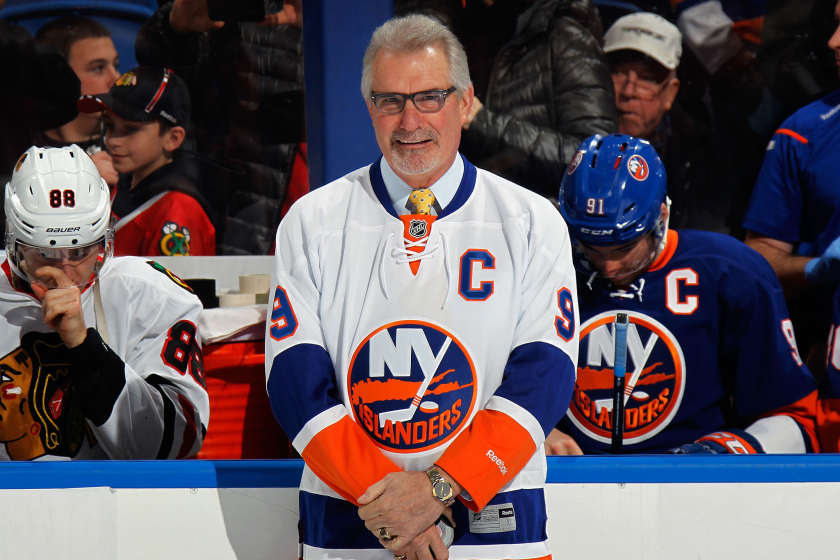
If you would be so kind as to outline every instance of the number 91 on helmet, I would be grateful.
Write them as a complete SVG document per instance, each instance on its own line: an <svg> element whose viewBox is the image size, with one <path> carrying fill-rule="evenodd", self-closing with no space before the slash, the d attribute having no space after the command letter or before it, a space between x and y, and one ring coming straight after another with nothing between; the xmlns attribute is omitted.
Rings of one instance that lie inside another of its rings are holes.
<svg viewBox="0 0 840 560"><path fill-rule="evenodd" d="M15 166L11 180L5 187L5 207L6 227L5 246L11 271L24 282L40 284L49 289L59 287L54 268L58 270L75 286L84 286L96 279L101 269L113 251L113 236L110 226L110 195L108 187L91 159L81 148L75 145L63 148L29 148L20 158Z"/></svg>
<svg viewBox="0 0 840 560"><path fill-rule="evenodd" d="M607 278L619 286L632 282L634 275L651 264L663 246L666 233L669 201L666 196L666 176L663 164L652 146L645 140L621 134L605 136L595 135L581 142L561 183L559 197L559 209L569 228L573 246L575 268L586 276Z"/></svg>

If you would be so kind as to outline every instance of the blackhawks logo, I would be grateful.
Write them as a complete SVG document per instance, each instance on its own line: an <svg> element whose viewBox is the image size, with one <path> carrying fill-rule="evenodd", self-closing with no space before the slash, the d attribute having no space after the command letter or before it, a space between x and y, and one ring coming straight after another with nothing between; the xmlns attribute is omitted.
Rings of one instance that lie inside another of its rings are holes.
<svg viewBox="0 0 840 560"><path fill-rule="evenodd" d="M355 351L348 370L347 387L353 418L381 449L398 453L411 453L435 448L450 440L465 426L474 409L477 392L476 384L477 374L473 361L462 343L451 334L436 325L419 321L400 321L383 326L367 336Z"/></svg>
<svg viewBox="0 0 840 560"><path fill-rule="evenodd" d="M137 81L136 75L132 70L123 74L115 83L116 86L135 86Z"/></svg>
<svg viewBox="0 0 840 560"><path fill-rule="evenodd" d="M676 415L685 389L686 377L685 359L678 341L669 330L656 320L641 313L628 312L630 322L627 335L628 354L625 397L624 442L629 445L650 439L668 426ZM614 356L614 312L606 312L591 318L582 325L580 332L580 349L576 383L573 398L567 416L581 431L594 440L604 443L611 442Z"/></svg>
<svg viewBox="0 0 840 560"><path fill-rule="evenodd" d="M190 252L190 233L189 229L174 222L166 222L161 231L162 236L159 243L159 249L162 256L189 256Z"/></svg>

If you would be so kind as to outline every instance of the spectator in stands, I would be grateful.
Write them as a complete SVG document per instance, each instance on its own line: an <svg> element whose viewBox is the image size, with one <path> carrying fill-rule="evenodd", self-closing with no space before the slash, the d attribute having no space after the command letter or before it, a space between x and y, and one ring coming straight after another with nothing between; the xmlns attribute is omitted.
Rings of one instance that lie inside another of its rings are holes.
<svg viewBox="0 0 840 560"><path fill-rule="evenodd" d="M676 73L682 52L682 37L677 27L660 16L650 13L634 13L618 19L605 34L604 49L608 59L615 88L620 133L648 140L661 156L668 178L668 195L675 204L670 220L672 226L679 229L695 229L729 233L727 219L736 183L733 179L731 157L719 147L713 129L694 118L675 101L680 87Z"/></svg>
<svg viewBox="0 0 840 560"><path fill-rule="evenodd" d="M299 2L267 0L265 4L268 15L263 23L210 22L206 0L176 0L165 4L142 27L137 37L136 52L138 64L171 68L188 82L193 101L193 125L189 140L195 140L197 152L214 160L244 169L243 177L229 185L216 184L211 188L200 187L218 215L219 252L226 254L269 254L285 199L309 191L303 140L304 126L302 35Z"/></svg>
<svg viewBox="0 0 840 560"><path fill-rule="evenodd" d="M73 69L81 82L81 95L96 95L106 93L120 75L118 71L119 57L112 40L110 31L103 25L91 19L77 16L68 16L51 21L40 28L35 37L37 43L55 48ZM89 154L106 182L113 187L116 183L118 175L114 169L109 154L103 150L104 142L101 132L101 113L88 114L82 113L65 125L32 135L32 144L43 147L61 147L77 144Z"/></svg>
<svg viewBox="0 0 840 560"><path fill-rule="evenodd" d="M482 101L476 98L462 134L461 151L473 163L545 196L554 197L565 169L582 139L596 133L607 134L616 130L617 118L607 64L599 43L602 31L598 12L590 0L538 0L528 3L528 8L519 16L516 34L501 49L494 59L486 94Z"/></svg>
<svg viewBox="0 0 840 560"><path fill-rule="evenodd" d="M53 49L36 44L29 32L0 18L0 108L0 163L0 185L5 185L10 179L13 168L23 152L31 145L30 134L58 127L74 119L77 115L76 102L80 94L79 79L63 57ZM0 215L0 227L5 219ZM0 0L1 10L5 0Z"/></svg>
<svg viewBox="0 0 840 560"><path fill-rule="evenodd" d="M823 343L831 318L831 298L840 281L840 189L838 185L836 141L840 131L840 91L837 91L803 108L782 123L767 146L765 157L744 222L747 232L746 243L766 257L775 270L789 300L795 325L801 337L800 346L804 354L813 346L808 364L814 369L824 365L825 349ZM840 66L840 26L828 42ZM840 20L840 2L835 9L835 18Z"/></svg>
<svg viewBox="0 0 840 560"><path fill-rule="evenodd" d="M196 189L194 168L176 152L183 142L190 120L190 95L185 83L170 70L139 67L122 75L107 95L81 97L78 106L82 113L105 112L106 146L120 175L113 201L113 214L117 220L115 227L115 254L143 256L215 255L215 229L202 204L203 199Z"/></svg>

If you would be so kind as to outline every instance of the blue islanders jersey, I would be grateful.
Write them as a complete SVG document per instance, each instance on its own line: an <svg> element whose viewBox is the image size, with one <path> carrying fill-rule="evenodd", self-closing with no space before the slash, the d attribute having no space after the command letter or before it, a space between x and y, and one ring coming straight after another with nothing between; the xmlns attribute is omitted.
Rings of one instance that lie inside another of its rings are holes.
<svg viewBox="0 0 840 560"><path fill-rule="evenodd" d="M693 231L669 232L665 249L649 269L624 291L602 280L578 286L581 325L577 378L570 408L559 427L574 438L585 454L610 452L614 355L614 321L617 311L629 314L626 380L624 450L628 453L660 453L726 428L747 429L761 444L766 452L801 452L819 449L815 437L816 382L799 356L781 288L770 266L761 255L732 238L718 234Z"/></svg>
<svg viewBox="0 0 840 560"><path fill-rule="evenodd" d="M786 120L770 141L743 225L747 230L795 245L794 254L806 256L821 256L830 243L840 235L840 161L837 150L837 139L840 134L840 90L803 108Z"/></svg>

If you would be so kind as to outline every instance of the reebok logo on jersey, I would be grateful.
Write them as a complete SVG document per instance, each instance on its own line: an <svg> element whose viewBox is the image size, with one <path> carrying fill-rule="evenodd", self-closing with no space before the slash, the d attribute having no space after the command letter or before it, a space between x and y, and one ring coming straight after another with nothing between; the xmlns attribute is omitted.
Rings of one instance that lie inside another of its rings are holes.
<svg viewBox="0 0 840 560"><path fill-rule="evenodd" d="M496 456L492 449L487 451L486 457L487 457L498 466L503 476L507 474L508 470L504 462L500 458Z"/></svg>
<svg viewBox="0 0 840 560"><path fill-rule="evenodd" d="M477 374L472 359L456 336L433 324L419 321L398 321L379 328L365 338L355 351L348 372L347 386L353 418L378 447L395 453L411 453L436 448L453 438L464 426L475 407Z"/></svg>
<svg viewBox="0 0 840 560"><path fill-rule="evenodd" d="M48 228L46 229L46 233L65 233L76 232L80 231L80 227L75 227L71 228Z"/></svg>

